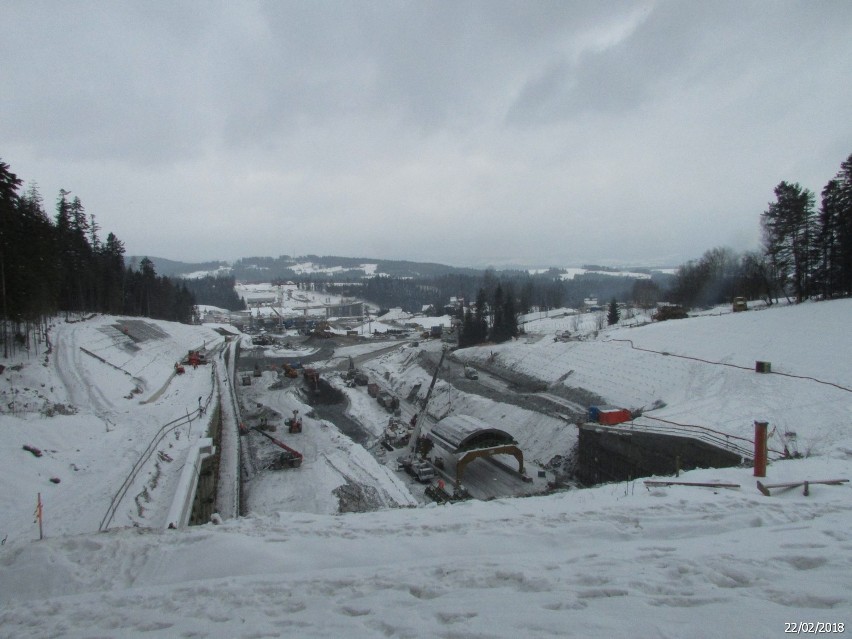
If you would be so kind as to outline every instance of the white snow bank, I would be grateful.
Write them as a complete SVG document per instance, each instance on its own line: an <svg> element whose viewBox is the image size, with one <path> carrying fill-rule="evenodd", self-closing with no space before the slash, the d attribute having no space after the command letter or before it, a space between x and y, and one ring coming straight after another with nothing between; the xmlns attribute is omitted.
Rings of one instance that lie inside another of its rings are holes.
<svg viewBox="0 0 852 639"><path fill-rule="evenodd" d="M682 480L739 483L739 490L679 486L646 489L642 481L532 498L342 516L285 513L178 531L121 531L106 536L64 537L3 547L0 577L3 632L15 637L158 636L253 637L262 636L565 637L580 629L583 636L631 638L688 636L699 638L726 636L774 637L783 635L786 621L848 623L852 602L852 559L849 554L852 487L814 485L808 498L796 489L767 498L756 491L749 469L686 473ZM771 465L772 479L849 474L849 461L802 460Z"/></svg>

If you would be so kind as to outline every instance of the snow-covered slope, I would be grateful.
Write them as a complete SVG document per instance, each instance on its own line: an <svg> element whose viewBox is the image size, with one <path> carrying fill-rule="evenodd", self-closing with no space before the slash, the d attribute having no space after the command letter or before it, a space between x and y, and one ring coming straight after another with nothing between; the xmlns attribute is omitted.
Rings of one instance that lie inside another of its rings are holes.
<svg viewBox="0 0 852 639"><path fill-rule="evenodd" d="M775 447L783 447L779 434L795 431L801 452L830 454L839 448L852 449L850 418L852 407L852 334L849 330L852 299L741 313L699 317L640 326L606 328L595 339L562 342L545 335L533 335L516 342L466 349L457 353L460 360L522 373L553 387L580 388L592 391L610 403L634 410L644 409L649 417L703 426L737 436L752 437L755 420L767 421L776 432ZM770 362L773 375L755 373L756 361Z"/></svg>
<svg viewBox="0 0 852 639"><path fill-rule="evenodd" d="M199 401L206 406L213 389L210 366L187 367L187 373L176 377L174 364L190 350L220 346L224 338L210 329L132 318L101 316L74 323L59 321L48 331L52 350L48 355L46 344L31 347L31 355L6 368L0 378L4 409L0 417L0 512L3 518L0 533L12 539L26 538L33 532L32 515L39 491L46 505L46 533L55 535L96 532L114 494L164 424L198 411ZM169 504L156 499L156 493L170 494L190 442L198 438L207 427L196 419L194 430L190 424L171 433L158 448L174 460L170 463L155 457L135 482L114 518L113 525L161 526ZM37 448L44 454L37 458L23 447Z"/></svg>

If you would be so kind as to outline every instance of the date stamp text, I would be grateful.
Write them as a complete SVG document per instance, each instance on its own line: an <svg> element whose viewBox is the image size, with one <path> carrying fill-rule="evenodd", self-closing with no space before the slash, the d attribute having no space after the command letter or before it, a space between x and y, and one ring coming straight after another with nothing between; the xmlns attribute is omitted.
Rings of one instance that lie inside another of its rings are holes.
<svg viewBox="0 0 852 639"><path fill-rule="evenodd" d="M820 634L845 633L845 622L785 622L784 632L792 634Z"/></svg>

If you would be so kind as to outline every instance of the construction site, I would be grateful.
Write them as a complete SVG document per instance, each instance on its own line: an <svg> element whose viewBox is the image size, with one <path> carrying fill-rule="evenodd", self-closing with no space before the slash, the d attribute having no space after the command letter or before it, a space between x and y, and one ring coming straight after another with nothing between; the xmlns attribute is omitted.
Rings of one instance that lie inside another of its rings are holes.
<svg viewBox="0 0 852 639"><path fill-rule="evenodd" d="M657 476L674 477L698 468L750 467L758 459L798 459L802 442L792 427L774 428L760 442L750 422L736 415L736 407L718 403L717 419L684 420L682 400L677 413L671 413L661 392L674 377L690 375L715 393L735 385L791 384L791 376L773 377L773 365L765 360L735 366L635 345L630 339L581 340L532 334L521 343L456 350L451 335L439 330L367 338L355 332L344 333L325 320L317 320L309 330L270 331L259 335L236 335L226 352L226 367L234 367L223 386L232 392L213 438L213 448L237 450L225 460L215 453L203 461L191 522L203 523L222 500L221 476L233 477L234 515L277 511L358 512L413 505L529 496ZM188 351L175 365L175 375L207 365L210 353L202 349ZM575 383L573 365L596 371L606 378ZM629 374L620 363L627 356L638 360L646 368L643 378ZM237 435L228 445L228 431Z"/></svg>
<svg viewBox="0 0 852 639"><path fill-rule="evenodd" d="M350 336L327 336L314 333L306 337L289 337L287 354L256 344L242 348L238 359L242 441L244 445L242 477L247 484L302 482L289 475L273 481L264 472L327 466L344 478L346 488L337 491L339 512L403 505L408 501L383 487L389 476L419 503L525 496L661 474L670 475L695 468L737 466L751 463L755 451L752 439L707 427L664 424L650 415L604 404L604 398L583 388L546 384L525 372L507 367L491 354L485 361L462 360L442 339L369 342ZM352 444L364 449L380 467L363 482L334 463L325 450L329 424ZM777 459L794 453L774 444L770 451ZM248 513L253 499L249 487L246 500ZM519 421L507 424L507 412Z"/></svg>
<svg viewBox="0 0 852 639"><path fill-rule="evenodd" d="M466 498L488 499L542 493L555 488L555 476L532 461L526 462L518 443L511 436L469 416L462 432L454 425L459 417L440 417L442 400L430 401L440 378L439 395L445 398L453 381L461 381L470 390L470 380L448 356L449 348L439 340L413 347L410 342L397 340L364 345L363 341L344 336L327 339L311 336L291 339L292 353L276 355L259 345L241 349L237 365L242 383L237 386L241 410L242 476L248 488L243 491L250 511L252 483L301 481L288 473L277 481L262 476L265 472L299 468L299 474L310 474L314 465L337 467L323 448L331 423L340 434L368 453L381 468L369 481L361 482L340 469L348 487L338 492L341 512L433 500L443 503ZM384 356L405 351L423 353L417 357L429 369L420 369L424 377L402 397L379 365ZM389 481L411 496L401 500L381 485ZM348 351L363 351L358 355L334 355ZM284 461L298 455L297 465Z"/></svg>

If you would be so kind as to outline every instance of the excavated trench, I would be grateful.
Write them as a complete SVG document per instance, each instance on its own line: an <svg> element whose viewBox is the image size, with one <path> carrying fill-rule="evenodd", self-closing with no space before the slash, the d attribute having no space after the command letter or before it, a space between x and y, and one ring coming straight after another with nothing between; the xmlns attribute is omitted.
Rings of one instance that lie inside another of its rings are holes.
<svg viewBox="0 0 852 639"><path fill-rule="evenodd" d="M497 402L509 404L531 411L565 419L574 423L586 421L588 406L605 404L603 398L586 389L555 384L550 387L541 381L509 368L492 364L484 365L478 364L476 368L483 373L503 382L504 387L496 388L464 376L464 365L451 356L438 376L462 391L474 395L478 395ZM432 372L437 364L437 354L421 352L420 357L425 369Z"/></svg>
<svg viewBox="0 0 852 639"><path fill-rule="evenodd" d="M332 422L339 430L355 442L368 449L376 444L376 437L369 432L358 422L350 418L346 413L349 403L344 393L333 387L324 379L320 378L318 387L305 383L301 389L308 404L311 405L313 414L318 418Z"/></svg>

